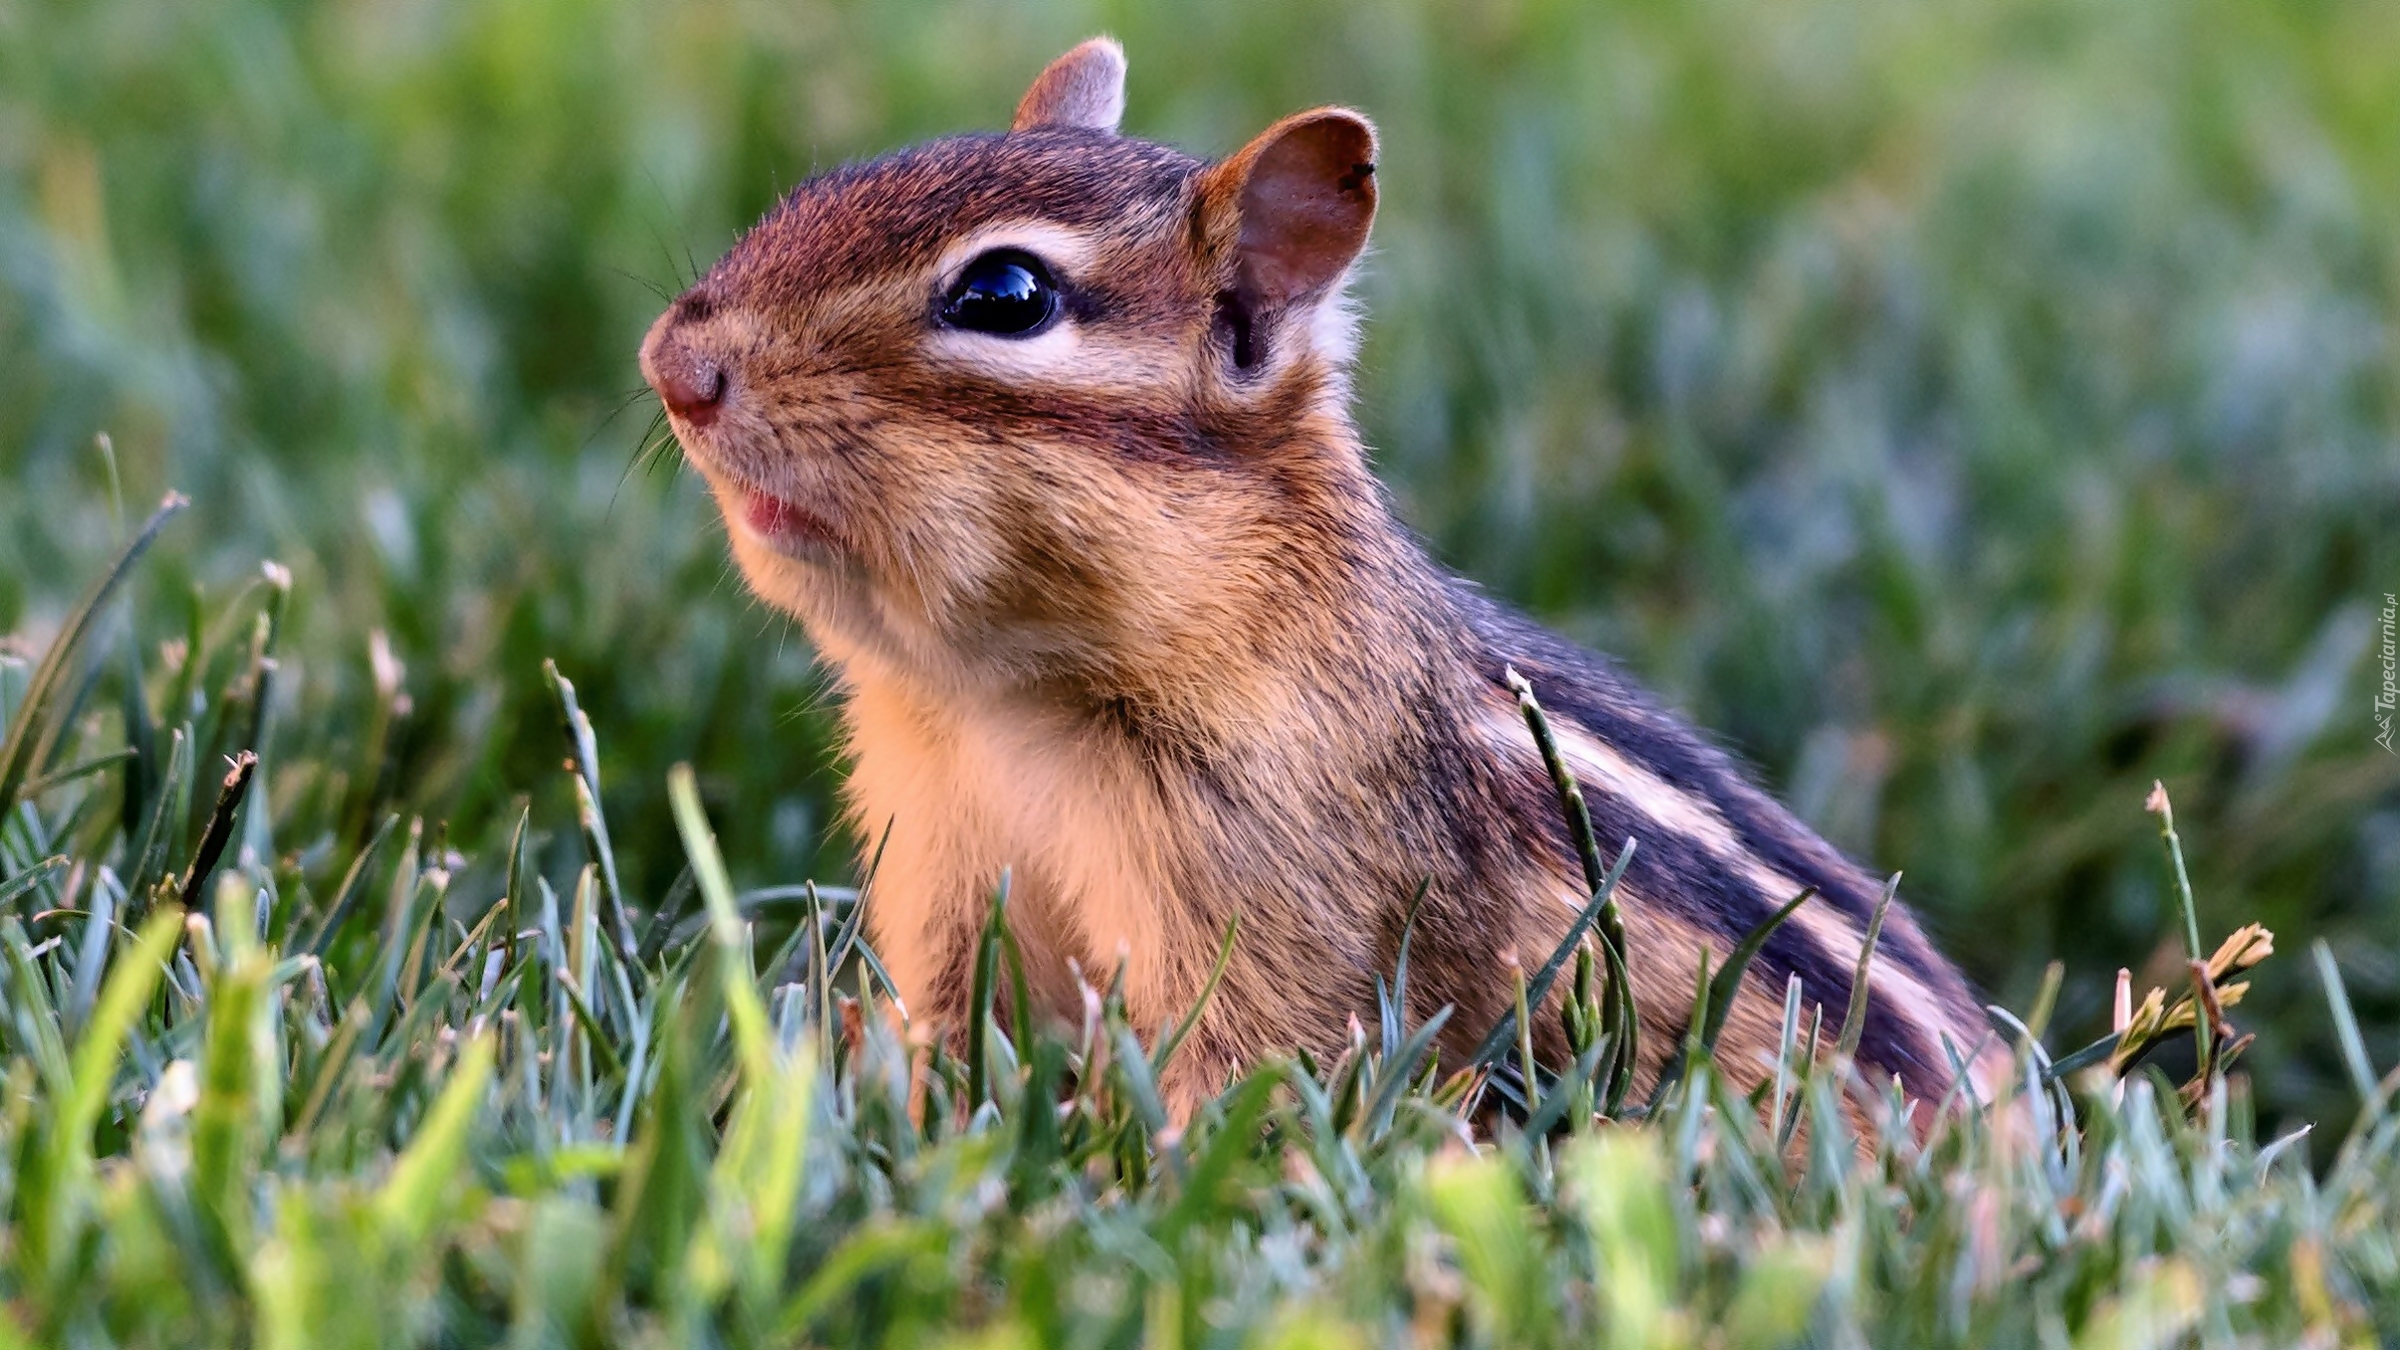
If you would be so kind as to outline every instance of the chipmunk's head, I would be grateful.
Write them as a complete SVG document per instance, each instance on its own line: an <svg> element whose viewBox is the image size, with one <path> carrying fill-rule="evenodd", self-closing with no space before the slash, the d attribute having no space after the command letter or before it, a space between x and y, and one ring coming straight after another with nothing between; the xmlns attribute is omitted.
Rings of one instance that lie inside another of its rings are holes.
<svg viewBox="0 0 2400 1350"><path fill-rule="evenodd" d="M1116 44L1100 38L1069 51L1036 79L1007 133L948 137L805 181L653 324L640 359L680 441L719 499L741 568L762 597L801 616L829 655L925 674L1040 678L1110 666L1134 644L1188 628L1212 585L1272 585L1270 555L1347 492L1370 494L1342 408L1352 336L1341 288L1366 239L1375 204L1373 129L1358 114L1330 108L1289 117L1216 165L1118 134L1125 64Z"/></svg>

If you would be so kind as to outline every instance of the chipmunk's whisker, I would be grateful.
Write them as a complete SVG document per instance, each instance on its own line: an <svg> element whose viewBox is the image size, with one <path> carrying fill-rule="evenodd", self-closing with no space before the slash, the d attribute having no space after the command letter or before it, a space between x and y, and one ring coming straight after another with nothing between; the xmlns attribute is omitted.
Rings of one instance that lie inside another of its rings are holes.
<svg viewBox="0 0 2400 1350"><path fill-rule="evenodd" d="M676 292L649 278L627 270L611 266L605 269L633 282L649 291L663 303L671 303L675 298Z"/></svg>

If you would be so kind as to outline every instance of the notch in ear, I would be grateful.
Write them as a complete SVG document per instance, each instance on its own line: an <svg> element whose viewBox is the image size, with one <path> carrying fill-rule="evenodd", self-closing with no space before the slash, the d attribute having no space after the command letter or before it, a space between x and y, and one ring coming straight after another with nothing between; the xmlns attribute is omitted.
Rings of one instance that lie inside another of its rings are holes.
<svg viewBox="0 0 2400 1350"><path fill-rule="evenodd" d="M1203 233L1217 249L1226 246L1229 233L1234 260L1232 293L1237 365L1250 366L1253 331L1259 339L1278 312L1317 301L1333 290L1364 249L1376 207L1375 164L1378 144L1371 124L1359 113L1340 108L1323 108L1290 116L1270 127L1233 156L1207 171L1199 197Z"/></svg>
<svg viewBox="0 0 2400 1350"><path fill-rule="evenodd" d="M1018 132L1043 127L1072 127L1114 133L1123 113L1126 64L1121 47L1111 38L1095 36L1055 59L1037 78L1020 101L1011 128Z"/></svg>

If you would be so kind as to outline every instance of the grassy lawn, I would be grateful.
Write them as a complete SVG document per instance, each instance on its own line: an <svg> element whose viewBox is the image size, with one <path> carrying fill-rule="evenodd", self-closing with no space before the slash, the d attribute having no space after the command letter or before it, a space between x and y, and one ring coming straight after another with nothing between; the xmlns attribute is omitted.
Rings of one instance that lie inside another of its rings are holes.
<svg viewBox="0 0 2400 1350"><path fill-rule="evenodd" d="M2399 1340L2400 761L2373 743L2379 607L2400 585L2400 27L2375 3L1802 0L1490 4L1237 0L1206 7L505 0L420 5L316 0L0 0L0 855L0 1345L988 1344L2365 1345ZM2188 938L2147 791L2172 794L2205 948L2253 921L2278 937L2228 1016L2249 1043L2230 1077L2199 1081L2188 1035L2135 1067L2046 1076L2034 1049L2014 1111L1853 1149L1838 1070L1792 1071L1761 1110L1732 1100L1699 1046L1678 1089L1594 1126L1580 1081L1428 1063L1391 1018L1337 1064L1268 1064L1177 1137L1159 1137L1152 1043L1104 997L1074 1037L976 1036L917 1125L857 926L856 842L833 828L831 723L801 634L742 595L699 489L658 446L631 354L651 315L797 176L929 133L998 125L1044 59L1102 29L1130 52L1128 130L1219 153L1287 110L1342 100L1376 118L1386 148L1359 412L1404 514L1453 564L1627 665L1735 748L1828 837L1886 869L1982 986L2062 1056L2107 1034L2116 969L2181 998ZM79 604L170 489L191 497L96 609ZM1495 1122L1548 1104L1560 1134Z"/></svg>
<svg viewBox="0 0 2400 1350"><path fill-rule="evenodd" d="M2247 1048L2211 1017L2210 1071L2182 1087L2142 1058L2204 999L2238 1011L2266 937L2252 929L2217 949L2210 980L2144 1000L2121 1035L2056 1059L2040 1050L2056 985L2022 1024L1995 1023L2018 1047L2019 1079L1982 1113L1945 1101L1917 1118L1846 1071L1856 1029L1803 1025L1794 984L1776 1077L1745 1099L1716 1072L1701 988L1678 1076L1643 1099L1602 1073L1614 1024L1592 949L1513 975L1519 1019L1562 976L1576 1061L1527 1075L1507 1021L1475 1064L1434 1063L1431 1023L1405 1021L1406 948L1379 1016L1334 1063L1266 1062L1175 1129L1155 1086L1180 1031L1131 1025L1115 988L1091 989L1082 1025L1010 1037L1001 996L1017 957L999 890L976 972L975 1019L955 1052L901 1040L860 922L873 888L734 887L690 768L669 772L670 813L689 865L655 904L627 890L601 788L602 744L569 679L550 675L548 729L575 807L519 814L501 846L469 856L437 824L381 813L358 847L341 843L354 793L293 791L280 766L236 747L270 743L289 580L278 571L198 628L185 659L150 682L123 646L119 720L81 715L95 684L75 644L104 622L106 596L71 613L54 653L12 692L1 750L0 1017L10 1054L0 1122L0 1347L495 1345L1626 1345L2370 1345L2400 1330L2400 1068L2378 1082L2329 948L2314 947L2323 1021L2365 1110L2316 1171L2303 1132L2262 1140L2249 1076L2216 1070ZM186 717L170 728L149 716L152 684Z"/></svg>

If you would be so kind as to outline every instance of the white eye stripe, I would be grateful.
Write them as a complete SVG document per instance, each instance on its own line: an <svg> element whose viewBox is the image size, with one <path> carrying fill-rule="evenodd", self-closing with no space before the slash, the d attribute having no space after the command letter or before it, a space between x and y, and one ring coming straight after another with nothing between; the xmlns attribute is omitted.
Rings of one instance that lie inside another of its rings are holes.
<svg viewBox="0 0 2400 1350"><path fill-rule="evenodd" d="M1038 258L1062 285L1071 285L1074 278L1084 273L1097 251L1097 242L1090 232L1050 223L1030 220L991 223L944 247L935 267L935 290L945 293L958 281L965 268L978 257L999 250L1018 250Z"/></svg>
<svg viewBox="0 0 2400 1350"><path fill-rule="evenodd" d="M1082 363L1082 333L1070 316L1062 312L1053 318L1048 327L1031 335L992 334L943 326L932 333L927 347L936 358L983 373L1009 379L1043 379L1070 373Z"/></svg>
<svg viewBox="0 0 2400 1350"><path fill-rule="evenodd" d="M1029 336L1000 336L940 327L929 332L925 350L930 358L945 365L1002 382L1085 392L1157 397L1163 389L1181 383L1186 354L1170 340L1095 340L1063 313L1048 328Z"/></svg>

